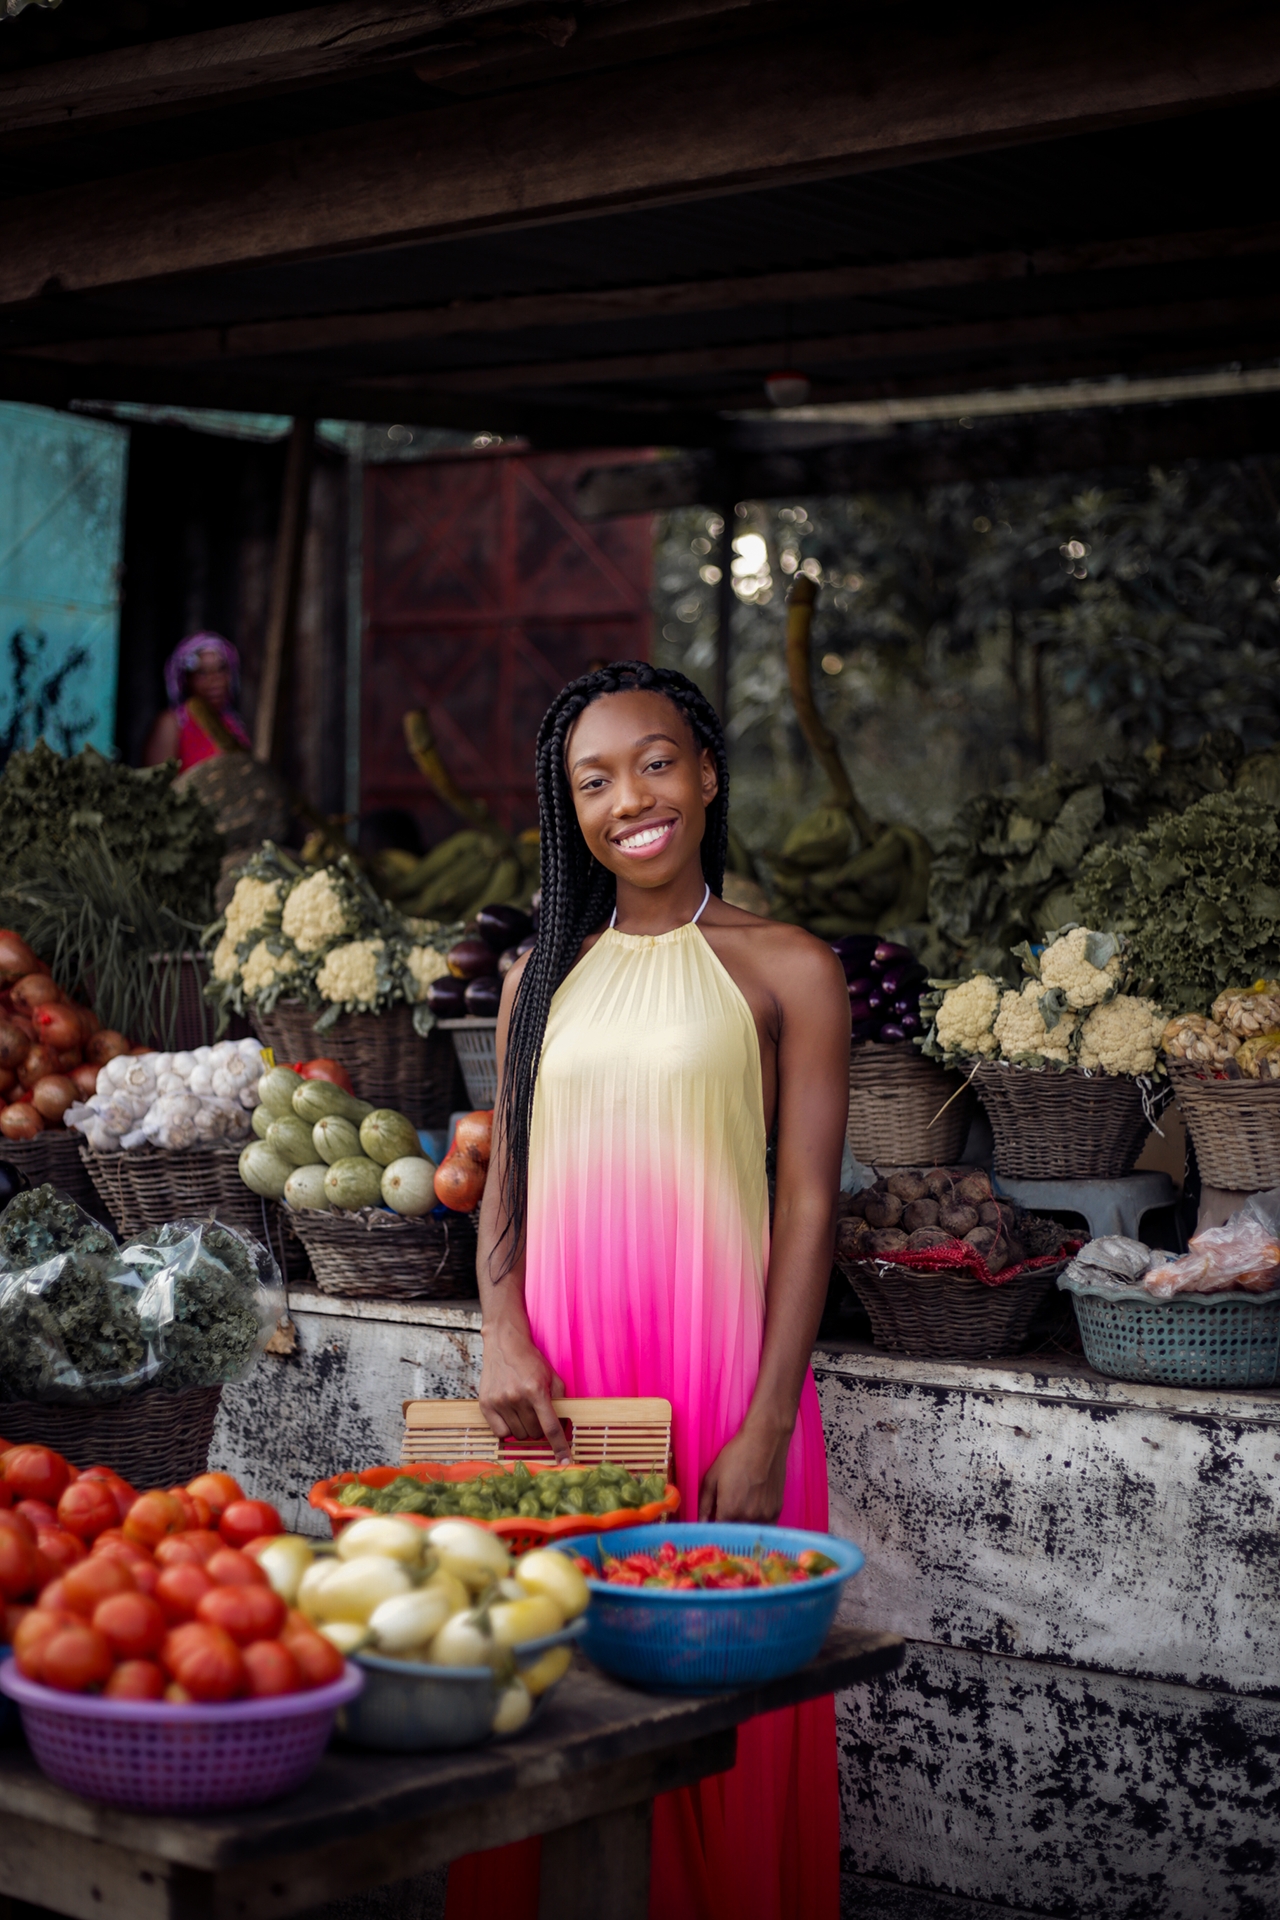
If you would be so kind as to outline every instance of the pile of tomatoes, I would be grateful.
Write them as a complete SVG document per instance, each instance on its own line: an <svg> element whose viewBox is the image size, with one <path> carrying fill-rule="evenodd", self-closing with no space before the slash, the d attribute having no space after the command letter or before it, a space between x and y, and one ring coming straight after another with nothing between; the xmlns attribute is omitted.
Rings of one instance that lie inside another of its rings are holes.
<svg viewBox="0 0 1280 1920"><path fill-rule="evenodd" d="M269 1503L246 1498L232 1476L215 1472L199 1475L186 1486L138 1493L118 1474L101 1465L79 1472L51 1448L0 1443L0 1594L4 1601L4 1633L23 1676L60 1691L100 1693L107 1698L204 1704L288 1694L329 1684L341 1677L345 1664L334 1646L274 1593L255 1555L284 1531L279 1515Z"/></svg>
<svg viewBox="0 0 1280 1920"><path fill-rule="evenodd" d="M116 1055L145 1049L132 1047L126 1035L102 1028L94 1011L75 1002L55 983L47 967L13 931L0 928L0 1135L9 1140L27 1140L50 1128L61 1127L68 1106L93 1094L100 1068Z"/></svg>

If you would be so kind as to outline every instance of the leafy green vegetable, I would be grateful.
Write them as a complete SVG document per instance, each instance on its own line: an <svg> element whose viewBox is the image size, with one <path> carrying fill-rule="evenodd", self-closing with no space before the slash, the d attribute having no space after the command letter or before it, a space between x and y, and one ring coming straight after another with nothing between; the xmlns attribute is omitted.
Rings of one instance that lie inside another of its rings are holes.
<svg viewBox="0 0 1280 1920"><path fill-rule="evenodd" d="M513 1516L537 1518L587 1514L596 1516L626 1508L634 1509L663 1498L666 1491L666 1475L656 1472L637 1478L625 1469L609 1463L593 1468L543 1469L535 1475L521 1462L511 1471L501 1467L468 1481L453 1483L426 1480L403 1474L380 1489L371 1489L357 1480L347 1484L338 1495L339 1504L386 1513L411 1513L433 1518L456 1516L490 1520Z"/></svg>
<svg viewBox="0 0 1280 1920"><path fill-rule="evenodd" d="M0 1382L5 1396L93 1404L113 1401L153 1378L155 1368L138 1313L139 1278L121 1258L111 1234L47 1185L14 1197L0 1218Z"/></svg>
<svg viewBox="0 0 1280 1920"><path fill-rule="evenodd" d="M139 1306L141 1323L158 1357L157 1384L170 1390L229 1382L244 1377L283 1306L278 1269L271 1257L247 1238L218 1222L182 1220L147 1231L125 1251L125 1259L144 1264L144 1249L152 1251L154 1267Z"/></svg>

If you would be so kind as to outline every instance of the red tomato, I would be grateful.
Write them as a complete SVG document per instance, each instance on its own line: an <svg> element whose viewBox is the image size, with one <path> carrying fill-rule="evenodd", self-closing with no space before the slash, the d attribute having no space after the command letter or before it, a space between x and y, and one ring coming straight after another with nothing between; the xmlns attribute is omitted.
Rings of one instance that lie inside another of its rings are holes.
<svg viewBox="0 0 1280 1920"><path fill-rule="evenodd" d="M101 1602L92 1615L92 1625L107 1638L116 1659L142 1658L158 1652L169 1627L165 1613L155 1599L137 1592L116 1594Z"/></svg>
<svg viewBox="0 0 1280 1920"><path fill-rule="evenodd" d="M202 1564L207 1564L214 1555L225 1550L223 1541L217 1531L210 1527L191 1529L180 1537L188 1544L195 1549L200 1556Z"/></svg>
<svg viewBox="0 0 1280 1920"><path fill-rule="evenodd" d="M22 1514L29 1522L37 1534L44 1529L58 1526L59 1522L56 1509L44 1499L18 1499L13 1510Z"/></svg>
<svg viewBox="0 0 1280 1920"><path fill-rule="evenodd" d="M39 1655L40 1676L45 1685L62 1691L81 1692L104 1685L110 1678L114 1665L111 1648L105 1636L87 1623L79 1620L76 1624L62 1627L43 1642Z"/></svg>
<svg viewBox="0 0 1280 1920"><path fill-rule="evenodd" d="M186 1516L181 1506L170 1494L156 1490L141 1495L130 1508L123 1524L124 1537L151 1550L166 1536L183 1531L186 1526Z"/></svg>
<svg viewBox="0 0 1280 1920"><path fill-rule="evenodd" d="M247 1678L241 1653L235 1642L220 1628L198 1621L175 1627L167 1634L161 1650L161 1663L166 1671L196 1701L213 1702L231 1699L244 1691Z"/></svg>
<svg viewBox="0 0 1280 1920"><path fill-rule="evenodd" d="M87 1552L83 1542L64 1528L56 1525L41 1530L38 1536L38 1550L60 1575L86 1558Z"/></svg>
<svg viewBox="0 0 1280 1920"><path fill-rule="evenodd" d="M12 1507L14 1500L13 1490L0 1475L0 1510L6 1510Z"/></svg>
<svg viewBox="0 0 1280 1920"><path fill-rule="evenodd" d="M117 1526L119 1518L117 1504L111 1488L100 1479L82 1476L64 1490L57 1504L57 1519L64 1528L84 1541L95 1541L102 1533Z"/></svg>
<svg viewBox="0 0 1280 1920"><path fill-rule="evenodd" d="M207 1528L212 1518L212 1512L207 1502L198 1496L192 1496L185 1487L175 1486L168 1489L170 1497L175 1498L184 1510L187 1529Z"/></svg>
<svg viewBox="0 0 1280 1920"><path fill-rule="evenodd" d="M295 1611L291 1611L279 1636L297 1664L304 1690L330 1685L343 1676L345 1663L337 1648Z"/></svg>
<svg viewBox="0 0 1280 1920"><path fill-rule="evenodd" d="M164 1567L156 1583L155 1597L169 1621L176 1625L194 1618L197 1606L206 1594L215 1589L205 1569L191 1564Z"/></svg>
<svg viewBox="0 0 1280 1920"><path fill-rule="evenodd" d="M206 1571L215 1584L240 1587L269 1585L266 1575L257 1563L245 1554L233 1549L224 1547L211 1557L206 1566Z"/></svg>
<svg viewBox="0 0 1280 1920"><path fill-rule="evenodd" d="M348 1072L338 1061L325 1057L320 1057L299 1065L296 1069L304 1079L325 1081L337 1085L350 1095L354 1095L354 1089Z"/></svg>
<svg viewBox="0 0 1280 1920"><path fill-rule="evenodd" d="M3 1459L4 1476L17 1500L32 1499L43 1501L54 1507L70 1480L70 1467L63 1457L47 1447L35 1445L20 1445L6 1452Z"/></svg>
<svg viewBox="0 0 1280 1920"><path fill-rule="evenodd" d="M246 1646L254 1641L274 1638L285 1624L286 1610L284 1603L268 1586L217 1586L198 1603L195 1617L227 1632L239 1645Z"/></svg>
<svg viewBox="0 0 1280 1920"><path fill-rule="evenodd" d="M182 1705L193 1704L193 1696L187 1690L176 1682L172 1681L164 1687L163 1698L166 1703L172 1705Z"/></svg>
<svg viewBox="0 0 1280 1920"><path fill-rule="evenodd" d="M168 1536L159 1542L154 1553L156 1564L162 1569L184 1565L204 1566L205 1560L198 1547L192 1546L187 1532Z"/></svg>
<svg viewBox="0 0 1280 1920"><path fill-rule="evenodd" d="M33 1608L19 1603L9 1603L3 1606L3 1623L0 1627L0 1645L12 1646L18 1626Z"/></svg>
<svg viewBox="0 0 1280 1920"><path fill-rule="evenodd" d="M244 1648L242 1654L248 1680L247 1691L250 1697L260 1698L295 1693L303 1688L302 1673L294 1656L278 1639L262 1639L254 1642Z"/></svg>
<svg viewBox="0 0 1280 1920"><path fill-rule="evenodd" d="M42 1586L35 1604L40 1611L71 1611L66 1605L62 1579L59 1577Z"/></svg>
<svg viewBox="0 0 1280 1920"><path fill-rule="evenodd" d="M15 1528L7 1527L0 1529L0 1593L6 1601L17 1601L35 1592L40 1582L41 1564L33 1544L24 1538Z"/></svg>
<svg viewBox="0 0 1280 1920"><path fill-rule="evenodd" d="M222 1472L207 1472L195 1477L186 1487L187 1492L204 1500L209 1506L213 1517L219 1517L229 1504L245 1499L243 1491L232 1475Z"/></svg>
<svg viewBox="0 0 1280 1920"><path fill-rule="evenodd" d="M103 1691L106 1698L133 1700L160 1700L165 1692L165 1676L162 1670L154 1661L147 1659L127 1659L115 1668Z"/></svg>
<svg viewBox="0 0 1280 1920"><path fill-rule="evenodd" d="M116 1503L118 1518L122 1523L138 1496L136 1490L121 1476L108 1467L96 1465L83 1471L79 1477L82 1480L94 1480L104 1482L111 1491Z"/></svg>
<svg viewBox="0 0 1280 1920"><path fill-rule="evenodd" d="M99 1555L89 1557L63 1575L61 1581L64 1606L90 1620L99 1604L113 1595L137 1591L136 1583L130 1568L112 1556Z"/></svg>
<svg viewBox="0 0 1280 1920"><path fill-rule="evenodd" d="M232 1503L224 1510L218 1523L218 1530L225 1542L233 1548L243 1547L251 1540L258 1537L279 1535L284 1532L283 1523L275 1507L264 1501L244 1499Z"/></svg>
<svg viewBox="0 0 1280 1920"><path fill-rule="evenodd" d="M20 1671L27 1679L41 1680L40 1661L43 1647L57 1633L73 1625L85 1625L82 1619L67 1611L32 1609L28 1614L15 1633L13 1645L15 1658Z"/></svg>

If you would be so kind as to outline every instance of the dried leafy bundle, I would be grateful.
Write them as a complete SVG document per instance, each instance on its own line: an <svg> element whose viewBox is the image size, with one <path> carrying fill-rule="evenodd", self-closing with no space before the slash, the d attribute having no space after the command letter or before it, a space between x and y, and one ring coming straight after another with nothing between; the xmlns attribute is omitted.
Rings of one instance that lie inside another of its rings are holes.
<svg viewBox="0 0 1280 1920"><path fill-rule="evenodd" d="M0 1380L5 1396L90 1404L111 1402L153 1379L156 1366L138 1315L139 1277L121 1257L111 1234L47 1184L13 1199L0 1217Z"/></svg>
<svg viewBox="0 0 1280 1920"><path fill-rule="evenodd" d="M125 1250L125 1257L149 1276L139 1306L141 1323L158 1358L157 1384L171 1391L231 1382L245 1377L276 1325L285 1301L279 1271L269 1252L245 1235L220 1223L186 1219L149 1230Z"/></svg>

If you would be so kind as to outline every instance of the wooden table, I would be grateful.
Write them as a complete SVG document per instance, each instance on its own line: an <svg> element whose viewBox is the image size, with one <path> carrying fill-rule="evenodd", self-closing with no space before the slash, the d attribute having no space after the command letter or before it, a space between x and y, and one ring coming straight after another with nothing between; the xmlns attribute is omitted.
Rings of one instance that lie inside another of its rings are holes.
<svg viewBox="0 0 1280 1920"><path fill-rule="evenodd" d="M532 1730L521 1739L453 1754L412 1756L332 1749L301 1791L265 1806L203 1816L141 1815L84 1801L45 1780L24 1747L0 1751L0 1894L83 1920L274 1920L425 1872L467 1852L544 1833L541 1913L563 1920L646 1920L652 1796L727 1769L735 1760L738 1724L763 1712L809 1700L894 1669L904 1656L900 1637L836 1626L817 1660L795 1674L757 1688L690 1698L636 1692L580 1662L566 1677Z"/></svg>

